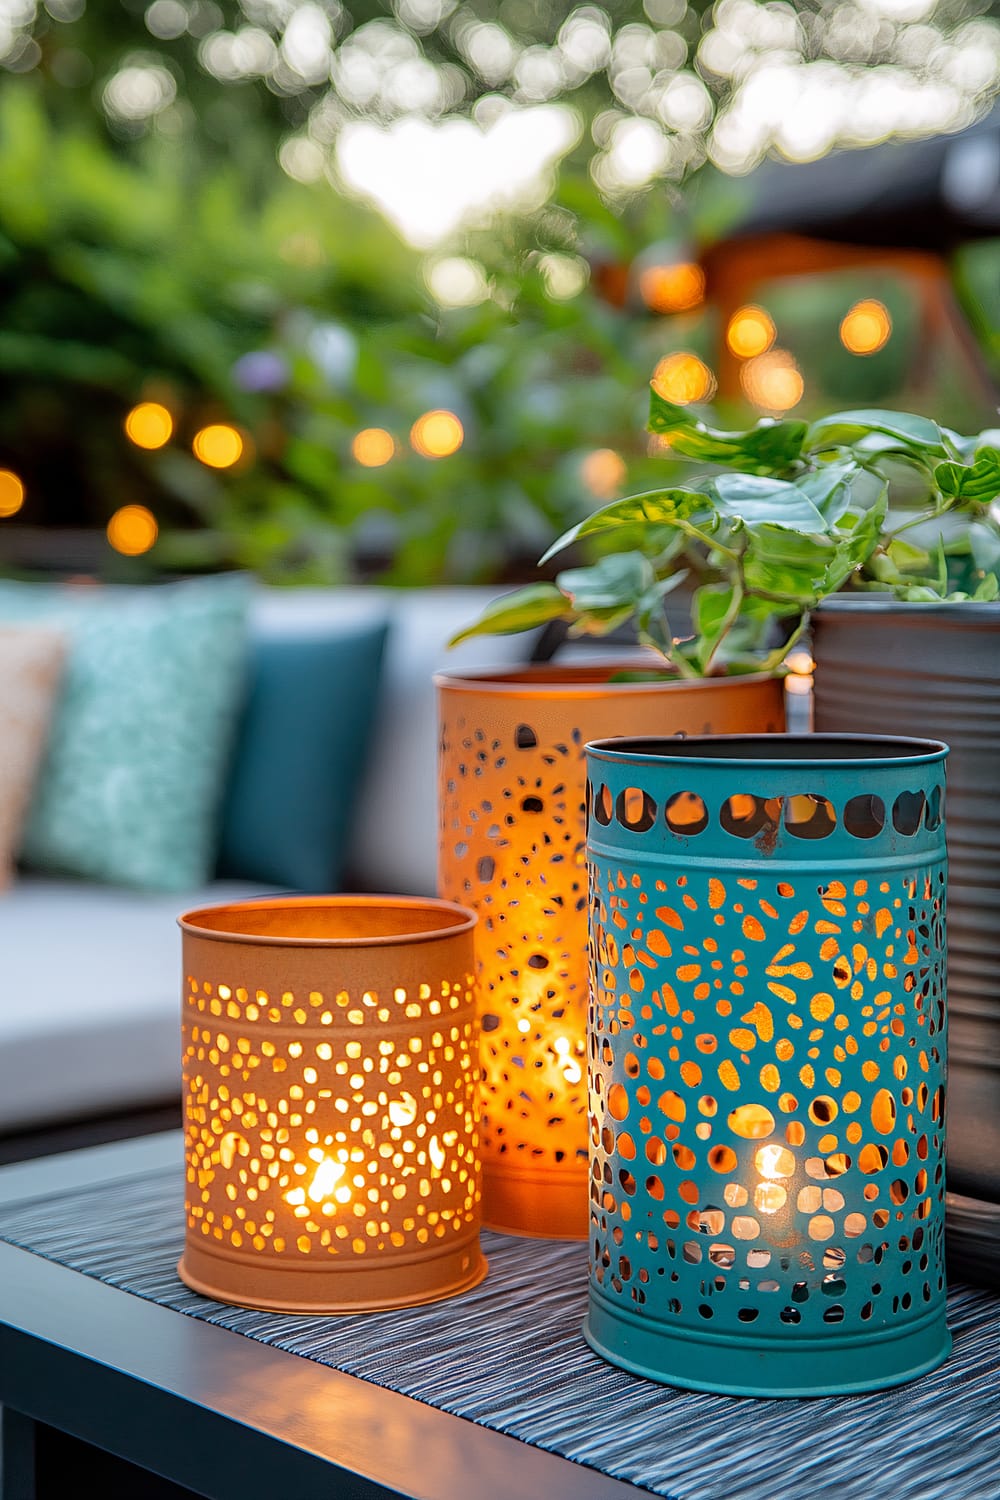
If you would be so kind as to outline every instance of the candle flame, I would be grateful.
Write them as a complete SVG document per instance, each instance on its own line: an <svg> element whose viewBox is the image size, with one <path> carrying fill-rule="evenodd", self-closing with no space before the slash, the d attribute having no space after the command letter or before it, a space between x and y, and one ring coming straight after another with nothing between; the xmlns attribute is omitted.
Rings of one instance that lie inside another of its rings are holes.
<svg viewBox="0 0 1000 1500"><path fill-rule="evenodd" d="M572 1085L578 1084L582 1079L583 1074L579 1064L570 1054L571 1043L566 1037L556 1037L554 1044L554 1048L557 1055L557 1060L562 1070L566 1082Z"/></svg>
<svg viewBox="0 0 1000 1500"><path fill-rule="evenodd" d="M318 1166L307 1191L310 1201L317 1203L334 1194L334 1191L344 1174L343 1164L325 1156Z"/></svg>
<svg viewBox="0 0 1000 1500"><path fill-rule="evenodd" d="M296 1186L284 1194L285 1200L301 1214L307 1201L318 1204L333 1200L340 1204L347 1204L351 1198L351 1189L343 1180L346 1169L346 1164L315 1150L309 1153L312 1160L318 1163L308 1186Z"/></svg>
<svg viewBox="0 0 1000 1500"><path fill-rule="evenodd" d="M795 1158L791 1152L775 1143L759 1148L755 1156L755 1165L760 1174L767 1178L780 1178L793 1176L795 1169Z"/></svg>

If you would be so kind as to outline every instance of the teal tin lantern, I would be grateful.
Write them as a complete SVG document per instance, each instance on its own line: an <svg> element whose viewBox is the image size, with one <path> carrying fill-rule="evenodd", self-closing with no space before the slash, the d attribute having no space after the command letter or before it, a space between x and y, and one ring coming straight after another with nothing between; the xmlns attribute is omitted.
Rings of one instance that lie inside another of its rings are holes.
<svg viewBox="0 0 1000 1500"><path fill-rule="evenodd" d="M670 1385L743 1395L804 1396L867 1390L903 1383L939 1365L951 1349L945 1318L944 1214L945 938L946 859L943 817L945 746L930 740L833 735L604 740L588 746L591 995L588 1039L591 1149L590 1294L585 1336L613 1364Z"/></svg>

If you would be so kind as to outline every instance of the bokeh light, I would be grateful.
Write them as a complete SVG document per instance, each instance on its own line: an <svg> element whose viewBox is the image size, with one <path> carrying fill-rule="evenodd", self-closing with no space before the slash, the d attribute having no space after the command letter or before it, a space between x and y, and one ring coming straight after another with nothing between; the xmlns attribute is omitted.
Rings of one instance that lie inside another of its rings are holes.
<svg viewBox="0 0 1000 1500"><path fill-rule="evenodd" d="M754 305L747 305L738 309L731 317L726 330L726 343L731 352L740 359L749 359L765 353L773 344L776 336L775 324L765 309Z"/></svg>
<svg viewBox="0 0 1000 1500"><path fill-rule="evenodd" d="M7 469L0 469L0 517L8 517L17 513L23 504L25 496L25 486L17 474Z"/></svg>
<svg viewBox="0 0 1000 1500"><path fill-rule="evenodd" d="M109 520L106 530L107 539L113 549L126 556L137 556L149 551L156 541L158 534L158 524L150 510L143 505L129 504L118 509Z"/></svg>
<svg viewBox="0 0 1000 1500"><path fill-rule="evenodd" d="M141 402L131 409L125 419L124 426L127 437L137 446L149 450L155 450L165 445L171 439L174 424L172 416L168 409L159 403L153 402Z"/></svg>
<svg viewBox="0 0 1000 1500"><path fill-rule="evenodd" d="M892 332L892 321L885 305L875 299L866 299L855 304L841 322L839 332L841 341L849 352L862 356L871 355L885 346Z"/></svg>
<svg viewBox="0 0 1000 1500"><path fill-rule="evenodd" d="M465 256L448 256L426 265L424 274L428 289L442 307L469 307L483 302L489 295L490 288L483 266L477 261Z"/></svg>
<svg viewBox="0 0 1000 1500"><path fill-rule="evenodd" d="M616 498L622 491L627 475L626 463L614 449L604 448L590 452L583 460L580 471L582 482L597 499L608 500Z"/></svg>
<svg viewBox="0 0 1000 1500"><path fill-rule="evenodd" d="M389 462L395 454L395 443L390 433L386 429L376 427L363 429L356 434L352 442L351 451L356 462L366 467L380 467Z"/></svg>
<svg viewBox="0 0 1000 1500"><path fill-rule="evenodd" d="M204 464L210 467L221 469L231 467L240 459L244 450L244 442L240 433L234 428L226 424L212 424L203 428L195 435L192 446L195 456Z"/></svg>
<svg viewBox="0 0 1000 1500"><path fill-rule="evenodd" d="M460 448L464 439L464 430L461 422L455 414L447 410L434 410L423 414L413 424L410 434L410 441L415 451L423 457L436 458L451 456Z"/></svg>
<svg viewBox="0 0 1000 1500"><path fill-rule="evenodd" d="M690 352L678 352L661 358L655 369L652 382L655 390L666 400L678 405L685 405L710 399L716 388L716 380L711 370L698 356Z"/></svg>
<svg viewBox="0 0 1000 1500"><path fill-rule="evenodd" d="M647 267L640 273L639 284L640 294L647 307L655 313L667 314L689 310L700 305L705 297L705 274L701 267L695 263L684 262L670 265L655 265Z"/></svg>
<svg viewBox="0 0 1000 1500"><path fill-rule="evenodd" d="M747 398L757 408L766 412L785 412L797 405L804 393L804 381L793 356L787 350L773 349L748 361L741 369L740 381Z"/></svg>

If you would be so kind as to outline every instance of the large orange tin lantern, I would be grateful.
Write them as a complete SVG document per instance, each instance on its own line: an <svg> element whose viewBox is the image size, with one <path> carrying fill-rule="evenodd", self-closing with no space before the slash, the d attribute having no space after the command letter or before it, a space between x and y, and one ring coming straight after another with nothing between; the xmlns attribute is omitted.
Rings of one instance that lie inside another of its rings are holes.
<svg viewBox="0 0 1000 1500"><path fill-rule="evenodd" d="M484 1219L493 1228L542 1237L586 1239L588 1219L586 1049L587 977L587 901L584 746L589 740L613 735L766 732L784 729L783 684L760 675L697 681L610 682L623 663L602 666L540 666L504 672L440 674L437 678L441 727L439 885L441 895L475 909L481 918L475 935L482 1024Z"/></svg>

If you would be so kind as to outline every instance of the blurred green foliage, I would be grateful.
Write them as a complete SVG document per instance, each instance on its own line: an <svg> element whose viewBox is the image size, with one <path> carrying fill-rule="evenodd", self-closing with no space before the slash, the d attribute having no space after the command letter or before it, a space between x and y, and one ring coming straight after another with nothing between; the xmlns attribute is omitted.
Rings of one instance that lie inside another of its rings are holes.
<svg viewBox="0 0 1000 1500"><path fill-rule="evenodd" d="M521 58L555 54L568 11L553 0L363 0L348 14L335 1L271 0L51 0L25 12L4 59L0 110L0 465L23 477L28 495L16 525L98 529L126 502L148 505L162 528L154 551L127 564L106 552L107 567L130 573L246 566L276 581L326 581L359 575L403 583L518 577L550 538L617 494L664 483L665 461L643 432L647 380L662 355L684 347L710 361L722 335L710 308L662 319L643 308L627 270L653 244L682 257L737 216L749 189L705 166L704 123L672 134L673 166L647 190L600 192L594 154L610 163L618 127L650 118L652 92L679 77L703 89L689 63L713 11L703 0L630 0L572 11L608 23L608 56L562 87L584 125L543 207L459 237L442 251L474 256L490 292L475 306L443 309L427 291L424 257L404 244L376 213L345 197L328 178L293 180L278 162L289 141L323 141L327 118L399 119L402 107L342 105L327 73L289 73L284 51L296 11L329 28L331 54L367 31L369 47L402 37L455 94L437 113L470 113L484 92L517 98L514 75L489 86L470 63L469 26L502 24ZM808 373L806 403L890 401L914 349L914 314L902 289L865 285L775 286L769 296L781 339ZM899 336L868 361L846 355L835 331L855 292L883 297ZM413 451L409 431L420 414L440 407L457 414L465 433L458 452L435 460ZM197 430L214 421L237 425L246 440L244 458L223 472L198 463L191 446ZM176 419L171 442L149 453L126 440L124 418L143 399L164 403ZM232 48L251 32L273 61L239 75L207 66L209 44ZM163 93L162 108L111 110L108 91L134 68ZM388 430L396 450L384 467L366 468L351 455L355 434L369 426ZM562 301L551 293L550 257L590 266L590 284ZM628 102L645 67L651 81L643 100Z"/></svg>
<svg viewBox="0 0 1000 1500"><path fill-rule="evenodd" d="M480 237L494 296L474 308L441 311L422 286L420 259L375 214L320 185L295 182L278 169L266 131L254 172L233 160L192 160L191 144L153 135L122 150L85 114L58 122L35 78L7 79L0 100L0 463L23 477L29 495L20 520L54 526L103 525L121 503L143 503L164 528L153 555L133 568L194 569L236 564L280 580L323 581L361 572L400 582L500 577L537 551L552 532L616 490L582 483L580 466L595 448L624 449L629 479L641 482L648 460L642 429L644 386L658 347L649 319L619 312L592 293L562 303L547 296L540 256L575 239L575 214L551 211ZM214 472L196 461L189 446L196 429L213 420L234 423L248 436L248 454L232 471ZM467 436L458 453L438 460L418 456L407 441L412 421L435 407L456 412ZM160 400L176 416L175 439L156 453L138 450L124 437L123 419L139 400ZM389 429L398 451L385 468L364 468L350 457L353 436L370 425ZM603 217L596 193L580 183L574 200L590 192L595 222Z"/></svg>

